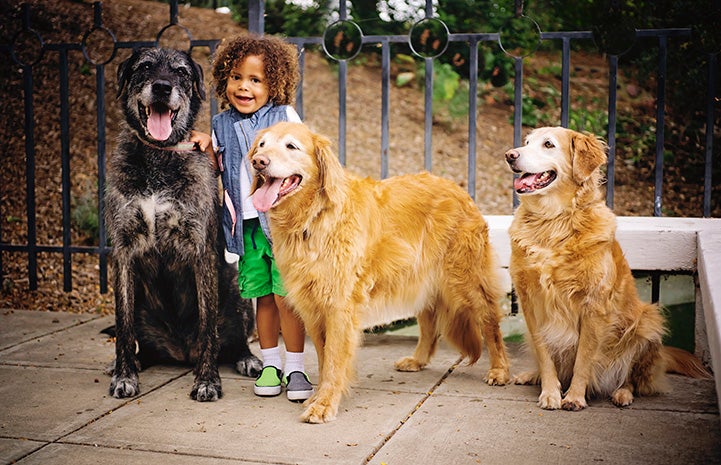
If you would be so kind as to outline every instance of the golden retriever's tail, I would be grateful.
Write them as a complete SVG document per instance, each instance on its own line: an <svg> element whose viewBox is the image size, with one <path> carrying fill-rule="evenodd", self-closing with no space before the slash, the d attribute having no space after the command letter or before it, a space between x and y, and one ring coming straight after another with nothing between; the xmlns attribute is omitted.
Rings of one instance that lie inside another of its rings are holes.
<svg viewBox="0 0 721 465"><path fill-rule="evenodd" d="M661 353L666 365L666 371L687 376L692 378L703 379L710 379L712 376L697 357L686 351L678 348L667 346L663 346Z"/></svg>

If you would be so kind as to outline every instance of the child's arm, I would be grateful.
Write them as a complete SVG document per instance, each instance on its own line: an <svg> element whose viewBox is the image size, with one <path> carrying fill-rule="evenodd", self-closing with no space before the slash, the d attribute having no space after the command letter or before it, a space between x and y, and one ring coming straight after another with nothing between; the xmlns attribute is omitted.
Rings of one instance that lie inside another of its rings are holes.
<svg viewBox="0 0 721 465"><path fill-rule="evenodd" d="M191 130L189 141L197 144L199 149L206 154L211 163L211 164L216 172L218 170L218 166L217 159L215 153L213 149L212 139L210 135L199 131Z"/></svg>

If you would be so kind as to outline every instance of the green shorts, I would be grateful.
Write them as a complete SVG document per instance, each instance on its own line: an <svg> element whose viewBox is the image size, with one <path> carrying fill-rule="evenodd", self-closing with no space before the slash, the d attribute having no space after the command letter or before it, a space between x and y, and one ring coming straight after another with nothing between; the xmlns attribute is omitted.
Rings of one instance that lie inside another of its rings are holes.
<svg viewBox="0 0 721 465"><path fill-rule="evenodd" d="M272 293L281 296L286 294L281 277L274 260L271 246L264 234L258 218L243 220L244 255L240 258L239 265L238 283L242 298L255 298L264 296Z"/></svg>

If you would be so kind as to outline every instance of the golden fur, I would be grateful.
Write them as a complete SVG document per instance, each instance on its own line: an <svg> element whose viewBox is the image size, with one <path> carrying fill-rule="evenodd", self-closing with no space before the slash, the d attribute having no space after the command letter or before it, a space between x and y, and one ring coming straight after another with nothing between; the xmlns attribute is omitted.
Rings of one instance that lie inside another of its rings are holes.
<svg viewBox="0 0 721 465"><path fill-rule="evenodd" d="M427 174L398 176L381 181L357 177L345 171L330 148L330 141L299 123L280 123L259 134L249 154L257 173L253 188L253 201L261 211L268 209L275 257L287 291L287 300L302 318L318 353L320 377L315 395L308 400L302 419L313 424L334 420L342 396L354 378L354 357L360 343L363 328L414 316L419 320L420 336L414 355L396 361L395 368L402 371L418 371L428 364L441 334L473 364L480 356L484 337L489 351L490 367L484 380L493 386L509 382L508 362L499 326L500 314L498 303L501 294L494 255L489 242L487 225L470 196L452 182ZM266 189L272 191L269 200L261 200Z"/></svg>
<svg viewBox="0 0 721 465"><path fill-rule="evenodd" d="M508 151L505 158L513 172L521 175L513 182L521 200L510 228L511 250L510 270L527 325L532 349L538 364L538 372L522 374L513 380L519 384L542 384L538 405L545 409L581 410L587 406L586 394L608 396L617 407L631 405L634 393L647 396L666 390L665 371L675 370L691 376L701 376L705 374L700 362L687 352L661 346L666 324L658 306L640 301L630 269L615 236L616 218L605 204L600 187L602 179L600 168L606 161L606 145L593 136L561 128L538 128L527 136L526 145Z"/></svg>

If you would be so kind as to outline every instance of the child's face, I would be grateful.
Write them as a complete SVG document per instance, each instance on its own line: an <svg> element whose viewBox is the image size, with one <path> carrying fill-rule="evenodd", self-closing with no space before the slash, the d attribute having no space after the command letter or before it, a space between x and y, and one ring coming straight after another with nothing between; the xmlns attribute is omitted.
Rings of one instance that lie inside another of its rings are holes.
<svg viewBox="0 0 721 465"><path fill-rule="evenodd" d="M263 106L269 101L269 89L264 72L264 68L263 57L256 55L249 55L236 63L227 80L226 95L231 106L239 112L243 114L251 114L255 112Z"/></svg>

